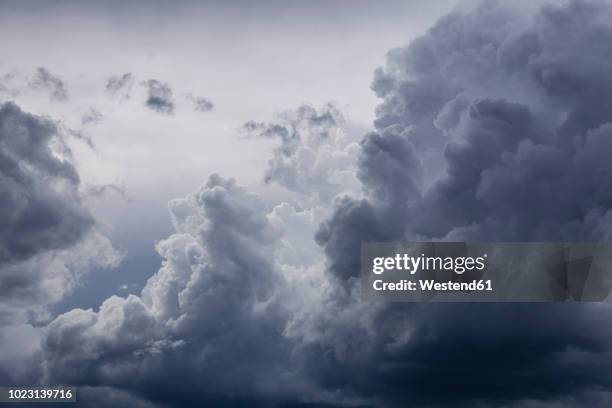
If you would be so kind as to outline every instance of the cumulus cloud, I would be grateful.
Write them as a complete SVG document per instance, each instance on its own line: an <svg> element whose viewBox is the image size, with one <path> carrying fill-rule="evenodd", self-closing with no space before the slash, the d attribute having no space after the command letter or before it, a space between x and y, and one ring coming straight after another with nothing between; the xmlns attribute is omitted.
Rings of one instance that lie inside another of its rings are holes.
<svg viewBox="0 0 612 408"><path fill-rule="evenodd" d="M58 76L53 74L47 69L43 67L39 67L30 82L30 86L35 89L42 89L48 91L51 100L63 102L68 100L68 93L66 83Z"/></svg>
<svg viewBox="0 0 612 408"><path fill-rule="evenodd" d="M151 400L187 406L204 401L231 403L245 402L261 393L272 395L282 393L283 383L290 382L291 374L281 371L281 363L289 357L282 334L287 316L287 301L282 297L284 280L272 262L280 233L267 217L266 207L259 196L245 191L233 181L214 175L199 191L170 203L170 210L176 233L157 245L157 250L163 259L162 267L147 283L140 296L112 297L105 301L98 312L77 309L59 316L47 327L42 349L45 365L45 381L86 385L119 386L134 389ZM165 389L181 390L180 395L163 391L156 385L162 379Z"/></svg>
<svg viewBox="0 0 612 408"><path fill-rule="evenodd" d="M394 235L398 238L417 236L425 239L566 240L598 240L608 238L605 220L609 204L605 186L608 165L604 159L610 127L605 110L611 85L602 67L607 63L607 54L601 52L600 45L588 48L589 37L612 30L599 17L611 13L607 3L571 3L565 6L545 6L534 16L494 3L484 3L471 12L451 14L407 48L392 50L386 67L377 71L373 88L384 100L377 110L377 132L366 136L360 158L359 176L370 197L365 206L383 222L388 208L400 206L404 209L392 217L401 227ZM434 156L431 150L437 151L439 160L433 162L444 171L437 177L428 179L425 169ZM465 43L448 41L456 32L459 26L466 38ZM553 85L550 78L562 73L566 80ZM361 219L363 212L355 201L355 220ZM602 101L594 107L588 100ZM434 141L421 141L428 134ZM571 40L563 38L573 32Z"/></svg>
<svg viewBox="0 0 612 408"><path fill-rule="evenodd" d="M362 194L337 197L333 212L315 234L320 249L305 240L320 204L303 209L285 202L270 208L261 197L238 186L233 180L213 175L201 189L169 205L175 233L157 245L163 264L138 295L107 298L98 311L76 309L59 316L44 329L40 358L41 383L73 383L92 392L110 389L115 400L185 407L207 405L275 405L461 407L558 407L606 406L610 405L612 335L609 323L612 313L608 305L512 304L370 304L361 301L358 277L360 246L362 241L411 240L609 240L610 197L608 156L612 153L611 81L607 72L612 54L612 25L612 6L606 3L578 2L517 10L498 1L455 11L409 45L389 52L387 64L376 72L373 88L381 100L373 133L366 134L345 169L358 179ZM302 195L335 189L337 195L343 191L341 183L327 184L341 168L317 165L329 145L332 156L354 147L338 138L339 116L335 109L303 107L270 124L250 122L244 126L251 135L278 141L265 178ZM326 269L315 259L325 253ZM324 194L317 204L330 201Z"/></svg>
<svg viewBox="0 0 612 408"><path fill-rule="evenodd" d="M0 239L0 264L27 259L41 251L64 248L73 244L92 226L93 220L87 211L81 206L78 197L79 177L71 162L58 156L53 145L61 146L62 141L57 136L55 124L50 121L25 113L14 103L5 103L0 108L0 155L1 159L0 207L2 211L2 225Z"/></svg>
<svg viewBox="0 0 612 408"><path fill-rule="evenodd" d="M543 241L610 240L609 163L604 159L611 151L610 80L605 68L610 62L610 45L592 39L612 36L610 4L601 2L574 2L519 10L498 2L486 2L469 9L461 9L440 20L429 32L406 47L390 51L386 67L377 70L372 88L383 101L377 110L376 132L365 136L359 160L359 175L366 197L362 199L343 198L332 217L321 226L316 238L327 254L330 276L346 290L338 299L350 298L357 289L359 242L386 240ZM610 365L606 363L612 344L606 323L612 316L606 305L501 305L387 305L369 313L371 320L367 325L326 323L327 337L312 348L312 355L329 355L329 360L310 364L317 377L326 379L327 387L337 387L379 400L377 404L427 406L584 406L601 403L602 396L593 391L609 388ZM344 300L338 314L362 308L358 302L349 307ZM492 369L497 383L490 382Z"/></svg>
<svg viewBox="0 0 612 408"><path fill-rule="evenodd" d="M214 108L213 102L206 98L199 96L195 96L191 94L187 94L187 99L193 104L193 109L197 112L201 112L203 113L212 111Z"/></svg>
<svg viewBox="0 0 612 408"><path fill-rule="evenodd" d="M274 122L268 123L249 121L243 127L248 136L275 140L279 143L274 149L265 174L265 182L276 183L285 188L303 196L312 196L329 204L340 191L358 193L359 189L354 165L359 148L355 139L346 133L345 119L340 111L334 106L329 104L318 109L308 105L304 105L292 111L286 111L279 114Z"/></svg>
<svg viewBox="0 0 612 408"><path fill-rule="evenodd" d="M150 79L141 83L147 90L147 98L144 105L157 112L170 115L174 115L175 105L172 90L168 84L154 79Z"/></svg>
<svg viewBox="0 0 612 408"><path fill-rule="evenodd" d="M22 111L16 104L9 102L0 106L0 328L11 336L26 332L37 332L28 324L39 323L49 318L48 306L58 302L79 284L81 275L93 267L114 267L120 258L106 237L100 232L94 219L82 202L79 191L80 181L77 172L70 159L69 151L54 122ZM0 338L0 343L8 355L18 356L20 352L10 353L19 343L13 344L5 338ZM23 368L12 370L12 364L6 364L0 370L0 378L19 374Z"/></svg>
<svg viewBox="0 0 612 408"><path fill-rule="evenodd" d="M106 85L106 89L108 93L112 96L117 96L121 100L128 100L131 96L131 91L133 86L134 80L134 76L130 73L123 73L125 74L112 76L107 80Z"/></svg>

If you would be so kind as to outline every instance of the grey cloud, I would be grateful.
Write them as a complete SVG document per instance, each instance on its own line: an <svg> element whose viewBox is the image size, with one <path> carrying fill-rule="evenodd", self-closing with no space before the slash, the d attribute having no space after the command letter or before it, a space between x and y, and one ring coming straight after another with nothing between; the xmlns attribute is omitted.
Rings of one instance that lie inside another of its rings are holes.
<svg viewBox="0 0 612 408"><path fill-rule="evenodd" d="M157 112L170 115L174 114L175 107L172 90L168 84L154 79L150 79L141 83L147 88L147 98L144 105Z"/></svg>
<svg viewBox="0 0 612 408"><path fill-rule="evenodd" d="M14 383L16 379L26 379L30 381L40 375L40 356L38 352L39 348L40 333L40 329L27 324L23 324L7 325L0 323L2 330L0 330L0 348L4 351L0 357L0 382L4 385L10 385ZM0 322L4 320L0 315ZM2 310L0 306L0 314Z"/></svg>
<svg viewBox="0 0 612 408"><path fill-rule="evenodd" d="M118 96L122 100L128 100L131 96L131 91L133 86L134 80L134 76L130 73L123 73L125 74L112 76L107 80L106 86L106 90L113 96Z"/></svg>
<svg viewBox="0 0 612 408"><path fill-rule="evenodd" d="M208 99L200 96L195 96L191 94L188 94L187 97L189 101L193 104L193 109L198 112L202 112L203 113L212 111L214 108L214 103Z"/></svg>
<svg viewBox="0 0 612 408"><path fill-rule="evenodd" d="M158 244L157 249L164 261L161 268L147 283L140 296L130 295L126 298L112 297L105 301L98 312L77 309L58 317L47 327L42 349L46 373L44 382L108 386L136 390L139 395L156 402L167 402L173 406L194 406L209 403L215 405L245 404L261 393L272 394L282 393L282 384L291 380L282 376L281 363L288 357L285 343L281 334L287 317L285 302L279 289L283 281L270 260L279 235L266 217L266 209L259 196L245 191L234 182L214 175L202 189L183 199L171 201L170 209L176 233Z"/></svg>
<svg viewBox="0 0 612 408"><path fill-rule="evenodd" d="M90 106L82 116L81 119L81 124L83 125L96 124L100 123L103 119L104 117L101 112L100 112L96 109Z"/></svg>
<svg viewBox="0 0 612 408"><path fill-rule="evenodd" d="M0 155L1 159L0 176L0 206L2 217L0 232L0 264L26 259L41 251L64 248L77 242L93 224L93 219L81 205L78 196L79 177L73 165L67 160L59 159L52 146L59 141L55 125L48 120L25 113L14 103L6 103L0 107Z"/></svg>
<svg viewBox="0 0 612 408"><path fill-rule="evenodd" d="M333 277L339 278L340 283L352 284L359 270L359 257L354 256L361 251L361 241L387 241L416 238L406 231L404 216L420 202L421 195L418 178L422 173L422 168L412 142L393 128L383 130L379 133L373 132L366 135L361 142L361 149L357 162L357 174L367 198L359 199L348 196L342 197L330 218L321 223L315 237L327 256L329 270Z"/></svg>
<svg viewBox="0 0 612 408"><path fill-rule="evenodd" d="M359 162L359 176L368 195L368 204L379 210L399 205L405 208L393 218L403 226L397 237L494 239L501 240L607 239L607 232L594 219L604 220L610 202L605 186L608 166L604 159L610 116L607 106L609 81L602 71L609 58L600 50L601 44L589 48L589 38L612 28L600 24L600 16L612 13L606 3L570 3L565 6L545 6L533 17L497 4L485 3L469 13L458 12L442 19L427 35L416 40L408 47L390 52L388 66L378 70L373 87L384 100L377 110L377 132L364 137ZM552 72L563 72L569 81L563 85L551 82ZM425 169L432 163L442 171L438 177L431 179ZM448 42L461 26L467 42ZM547 72L548 82L543 83L542 72ZM590 113L584 113L585 106L590 106ZM422 141L428 134L433 141ZM601 101L595 106L587 100ZM573 39L564 40L570 31Z"/></svg>
<svg viewBox="0 0 612 408"><path fill-rule="evenodd" d="M340 321L327 320L321 328L322 337L302 350L307 371L324 388L341 390L347 395L358 395L373 402L372 406L459 407L504 407L529 401L560 405L566 401L570 407L592 406L592 391L610 388L609 373L612 367L606 357L611 348L610 331L605 323L611 317L598 305L532 305L528 304L504 305L388 305L384 307L340 304L330 307L330 312L341 317Z"/></svg>
<svg viewBox="0 0 612 408"><path fill-rule="evenodd" d="M95 146L93 141L92 138L85 134L83 131L64 126L63 131L65 131L67 135L69 135L87 144L91 149L95 149Z"/></svg>
<svg viewBox="0 0 612 408"><path fill-rule="evenodd" d="M357 289L359 242L382 240L566 241L610 239L609 155L612 151L610 80L606 72L612 53L611 43L593 40L612 36L612 6L603 2L572 2L523 10L487 1L469 10L460 10L440 20L426 35L389 54L387 65L376 73L373 88L383 100L377 110L376 133L364 137L359 163L359 175L366 192L366 200L344 199L316 236L327 255L330 273L349 294L331 300L339 314L361 306L348 300ZM370 313L370 325L326 323L328 334L305 354L310 362L322 354L329 358L309 364L314 377L322 379L325 388L339 388L390 406L465 407L492 406L608 406L611 398L594 391L609 388L612 337L606 323L612 316L606 305L385 305Z"/></svg>
<svg viewBox="0 0 612 408"><path fill-rule="evenodd" d="M357 156L358 146L351 136L346 134L345 120L340 110L331 104L317 108L307 105L303 105L294 110L278 114L274 122L268 123L249 121L242 126L248 137L274 139L280 143L274 149L265 174L265 182L270 183L277 183L287 189L305 196L315 196L329 203L340 190L355 192L357 189L356 169L352 168Z"/></svg>
<svg viewBox="0 0 612 408"><path fill-rule="evenodd" d="M108 267L116 265L120 258L106 237L98 231L95 220L82 202L79 191L80 181L59 128L51 120L23 112L16 104L9 102L0 106L0 331L11 334L28 333L31 339L20 341L20 346L28 345L27 350L35 349L22 357L23 351L15 351L10 356L22 356L21 363L10 360L0 366L0 378L5 383L17 383L39 371L34 361L37 355L35 346L41 332L29 325L49 318L48 306L58 302L78 284L80 276L93 267ZM0 346L8 352L14 345L0 335Z"/></svg>
<svg viewBox="0 0 612 408"><path fill-rule="evenodd" d="M20 94L20 87L14 82L21 82L18 80L22 79L20 74L16 72L9 72L0 76L0 94L6 94L14 97Z"/></svg>
<svg viewBox="0 0 612 408"><path fill-rule="evenodd" d="M114 193L127 200L127 195L125 187L114 183L108 183L110 184L97 185L91 186L86 189L83 196L90 197L99 197L109 193L110 192Z"/></svg>
<svg viewBox="0 0 612 408"><path fill-rule="evenodd" d="M56 318L45 330L42 349L44 382L71 382L125 390L131 397L176 406L344 405L386 407L558 407L609 406L612 383L610 308L599 304L419 304L370 304L361 302L358 278L360 242L401 239L530 240L609 240L610 222L609 164L606 159L612 152L611 82L608 74L612 42L593 41L610 35L612 10L608 3L573 3L517 11L499 2L487 2L469 9L461 9L440 20L431 30L410 45L390 52L386 66L376 72L373 88L383 100L377 111L376 131L363 137L355 172L363 188L363 198L339 197L333 213L315 235L327 259L326 276L319 282L311 269L288 268L277 260L286 237L277 226L278 209L270 212L260 197L239 187L236 183L213 175L202 189L169 205L176 233L156 246L164 262L139 295L106 299L99 311L77 309ZM315 180L296 178L294 158L309 151L317 158L338 123L313 108L304 108L268 125L250 121L244 127L255 136L279 140L272 160L272 180L292 191L317 191Z"/></svg>
<svg viewBox="0 0 612 408"><path fill-rule="evenodd" d="M361 150L358 161L358 176L366 191L375 202L387 204L393 206L398 210L403 209L420 198L418 183L422 173L422 168L412 143L404 135L396 133L393 129L388 129L379 133L371 133L366 135L361 142Z"/></svg>
<svg viewBox="0 0 612 408"><path fill-rule="evenodd" d="M302 105L293 112L289 111L279 114L279 123L264 124L252 121L248 122L244 125L245 130L255 137L272 138L278 138L282 143L278 152L288 156L293 154L303 139L310 136L319 139L326 139L332 136L329 134L334 131L340 122L344 121L339 111L332 105L324 106L319 113L315 108L308 105ZM318 134L312 136L301 132L312 130Z"/></svg>
<svg viewBox="0 0 612 408"><path fill-rule="evenodd" d="M154 404L128 392L120 389L109 387L90 387L86 386L77 388L78 402L78 407L95 408L104 408L108 407L121 408L164 408L169 406L162 404Z"/></svg>
<svg viewBox="0 0 612 408"><path fill-rule="evenodd" d="M43 89L48 90L51 100L57 101L68 101L68 92L64 81L59 77L51 73L50 71L43 67L39 67L30 82L30 86L37 89Z"/></svg>

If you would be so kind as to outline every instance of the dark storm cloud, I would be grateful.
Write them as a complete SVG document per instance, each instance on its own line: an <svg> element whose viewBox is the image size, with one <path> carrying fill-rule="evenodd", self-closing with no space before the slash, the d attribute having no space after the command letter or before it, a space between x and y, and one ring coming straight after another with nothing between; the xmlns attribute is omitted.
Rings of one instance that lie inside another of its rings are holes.
<svg viewBox="0 0 612 408"><path fill-rule="evenodd" d="M134 81L133 75L130 73L125 73L121 75L111 76L107 81L106 86L106 90L113 96L119 96L123 100L129 99L131 95L131 91Z"/></svg>
<svg viewBox="0 0 612 408"><path fill-rule="evenodd" d="M306 370L323 388L342 390L346 394L374 401L373 406L458 407L489 407L524 406L528 401L560 406L582 407L591 405L591 392L611 388L610 373L612 366L608 356L612 346L608 322L611 315L597 306L514 304L469 305L441 304L411 306L405 305L369 306L359 314L348 314L347 305L336 305L331 311L341 317L341 322L331 321L321 328L325 334L320 341L302 350Z"/></svg>
<svg viewBox="0 0 612 408"><path fill-rule="evenodd" d="M192 104L195 111L204 113L212 111L214 108L214 103L208 99L200 96L195 96L188 93L187 98Z"/></svg>
<svg viewBox="0 0 612 408"><path fill-rule="evenodd" d="M78 397L79 407L94 408L104 408L108 407L119 408L164 408L168 405L162 404L155 404L142 399L125 391L119 389L108 387L80 387L76 390Z"/></svg>
<svg viewBox="0 0 612 408"><path fill-rule="evenodd" d="M389 241L408 237L402 219L421 197L416 179L423 173L412 143L405 136L392 129L386 129L378 133L369 133L363 138L358 163L357 175L369 199L358 200L348 197L340 199L337 207L331 218L321 224L315 236L316 241L322 246L328 258L330 271L334 277L340 277L341 284L351 279L359 269L359 258L354 255L361 251L361 241Z"/></svg>
<svg viewBox="0 0 612 408"><path fill-rule="evenodd" d="M154 79L150 79L141 83L147 88L147 98L144 105L157 112L166 114L173 115L175 107L172 90L168 84Z"/></svg>
<svg viewBox="0 0 612 408"><path fill-rule="evenodd" d="M75 168L65 153L67 148L55 123L47 119L23 112L16 104L10 102L0 105L0 329L15 322L35 320L39 314L44 315L46 306L57 302L76 284L77 276L82 273L91 265L108 266L116 263L108 242L95 231L95 221L81 200L79 189L80 181ZM0 367L0 376L5 374L4 367Z"/></svg>
<svg viewBox="0 0 612 408"><path fill-rule="evenodd" d="M69 161L60 159L53 151L53 144L57 142L57 129L53 123L45 119L25 113L14 103L6 103L0 106L0 234L0 264L26 259L42 251L67 247L77 241L92 224L92 219L81 206L77 193L79 178L74 167Z"/></svg>
<svg viewBox="0 0 612 408"><path fill-rule="evenodd" d="M98 311L77 309L58 317L46 328L42 351L44 382L121 388L135 398L180 407L211 405L241 406L318 404L387 407L527 407L568 408L610 406L612 381L612 310L601 304L452 304L414 305L361 302L358 278L361 241L456 239L492 241L509 240L609 240L612 172L607 159L612 153L612 81L607 73L612 57L612 6L606 3L575 2L537 9L514 10L498 2L487 2L471 9L462 9L440 20L429 32L406 47L390 52L386 66L376 72L373 87L383 102L377 110L376 131L365 136L361 144L357 174L364 190L364 198L342 197L315 237L327 256L329 279L308 292L309 285L285 272L275 253L284 236L270 218L263 200L231 181L214 175L201 190L169 205L176 233L157 245L164 262L139 296L108 298ZM272 156L285 162L305 147L302 129L288 120L271 124L247 123L244 127L257 136L280 140ZM304 110L308 129L334 127L325 114ZM308 131L314 140L322 141L321 133Z"/></svg>
<svg viewBox="0 0 612 408"><path fill-rule="evenodd" d="M158 244L157 249L164 260L162 267L148 282L140 297L131 295L126 298L112 297L105 301L98 312L77 309L60 316L48 326L43 346L46 371L45 381L87 385L92 383L109 386L121 385L153 400L177 406L192 406L247 403L259 393L267 393L289 380L281 378L280 362L287 358L287 350L281 333L287 317L284 299L277 294L277 287L283 283L269 259L278 235L266 218L265 207L259 196L245 191L234 182L215 175L197 192L183 199L171 201L170 208L176 233Z"/></svg>
<svg viewBox="0 0 612 408"><path fill-rule="evenodd" d="M64 101L68 100L68 92L64 81L59 77L51 73L50 71L43 67L39 67L30 82L30 86L37 89L44 89L48 91L50 96L50 99L56 101Z"/></svg>
<svg viewBox="0 0 612 408"><path fill-rule="evenodd" d="M77 285L81 276L90 268L116 266L120 258L108 241L97 229L95 221L80 199L78 174L70 159L70 151L64 140L66 134L60 126L48 119L23 112L15 103L8 102L0 105L0 349L4 350L0 358L0 381L3 385L28 383L39 374L41 369L38 351L41 331L30 324L48 319L48 306L58 302Z"/></svg>
<svg viewBox="0 0 612 408"><path fill-rule="evenodd" d="M592 37L612 35L612 27L601 17L612 15L608 3L571 3L566 6L545 6L534 16L528 17L495 3L485 3L471 14L456 13L441 20L427 35L416 40L408 48L391 51L387 67L378 71L372 88L384 99L377 111L377 132L364 137L359 174L370 197L369 204L378 209L403 205L405 210L393 217L404 226L397 238L406 237L513 240L595 240L608 238L605 221L611 202L608 190L610 167L605 157L609 150L611 87L605 68L610 60L601 43L590 46ZM435 165L445 170L435 181L424 181L419 170L435 158ZM462 27L464 40L460 42L449 41L456 33L457 27ZM430 135L433 141L422 142L423 135ZM432 145L440 152L437 157L431 151Z"/></svg>
<svg viewBox="0 0 612 408"><path fill-rule="evenodd" d="M359 164L367 200L343 199L331 219L323 224L316 238L325 250L332 275L350 290L356 283L360 242L393 239L503 241L609 240L612 224L610 184L612 172L607 158L612 152L612 82L606 72L612 60L612 42L600 40L612 37L612 8L605 2L573 2L560 6L544 6L534 14L487 1L470 12L456 12L440 20L426 35L414 41L410 46L390 52L387 66L377 71L373 88L384 101L377 110L376 133L365 136ZM381 308L366 331L329 324L329 339L313 348L306 359L326 354L330 359L309 364L327 388L340 388L393 405L473 407L482 406L608 406L610 395L594 397L594 391L610 388L612 338L606 322L612 320L612 312L605 305L503 305L425 305L416 307L389 305ZM426 170L432 162L442 170L436 175ZM333 351L342 345L355 351L342 354Z"/></svg>

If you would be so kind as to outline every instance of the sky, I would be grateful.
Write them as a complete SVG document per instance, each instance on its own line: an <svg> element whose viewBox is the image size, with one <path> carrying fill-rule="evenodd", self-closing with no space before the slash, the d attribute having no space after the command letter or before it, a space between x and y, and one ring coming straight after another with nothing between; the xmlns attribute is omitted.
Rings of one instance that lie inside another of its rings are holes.
<svg viewBox="0 0 612 408"><path fill-rule="evenodd" d="M612 400L612 312L607 304L416 304L362 302L358 280L360 244L367 241L610 241L611 231L612 82L608 74L612 56L612 5L606 1L545 1L512 3L500 1L337 1L121 2L7 1L0 6L0 229L0 385L74 385L82 407L302 406L563 408L608 406Z"/></svg>
<svg viewBox="0 0 612 408"><path fill-rule="evenodd" d="M454 2L357 2L266 2L180 2L170 5L160 2L107 2L101 5L59 1L53 2L9 2L2 5L2 35L15 40L0 43L2 74L20 73L22 83L40 66L64 80L70 100L58 103L43 92L23 89L14 99L27 111L49 116L82 133L96 145L93 149L81 142L72 146L83 185L93 187L113 184L122 188L124 195L111 191L88 202L98 219L107 226L116 246L127 251L125 260L116 272L100 271L86 277L95 290L78 290L61 304L60 310L77 306L94 307L123 285L139 290L160 260L152 247L172 230L166 210L168 200L187 194L214 172L239 179L247 185L260 185L271 143L244 140L241 128L246 121L270 121L275 114L305 104L320 105L332 102L341 108L357 138L371 127L377 99L369 87L375 68L383 62L387 50L402 45L431 25L440 14L452 7ZM153 78L170 85L177 105L175 115L158 115L141 107L146 90L139 84ZM109 77L132 73L132 99L121 102L121 95L110 96L105 87ZM213 101L215 108L205 114L193 110L187 94L200 96ZM82 119L92 108L101 115L100 122L82 125Z"/></svg>

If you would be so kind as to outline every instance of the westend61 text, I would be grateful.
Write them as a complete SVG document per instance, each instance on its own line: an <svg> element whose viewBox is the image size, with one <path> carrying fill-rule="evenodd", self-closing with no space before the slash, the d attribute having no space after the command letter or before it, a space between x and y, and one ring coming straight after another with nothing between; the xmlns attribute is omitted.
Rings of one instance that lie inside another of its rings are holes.
<svg viewBox="0 0 612 408"><path fill-rule="evenodd" d="M373 283L373 290L378 291L450 291L492 291L493 289L491 280L473 280L469 282L454 282L450 281L444 282L439 282L431 279L423 280L418 280L418 284L414 281L404 279L396 282L385 282L382 280L375 280Z"/></svg>

